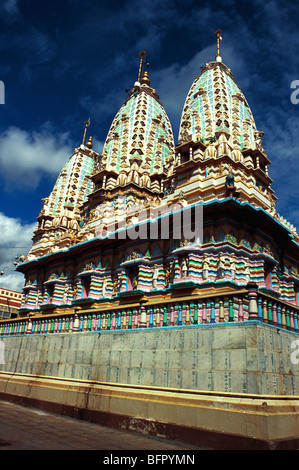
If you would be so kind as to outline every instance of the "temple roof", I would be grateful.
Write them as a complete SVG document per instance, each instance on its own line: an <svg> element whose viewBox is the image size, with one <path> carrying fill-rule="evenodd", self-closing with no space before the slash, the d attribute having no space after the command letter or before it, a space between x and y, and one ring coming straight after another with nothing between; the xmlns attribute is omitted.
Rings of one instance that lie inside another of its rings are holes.
<svg viewBox="0 0 299 470"><path fill-rule="evenodd" d="M164 166L167 160L173 158L174 150L174 142L171 124L155 90L151 88L147 72L145 72L140 82L136 82L124 104L116 115L109 130L104 146L102 163L106 166L107 169L111 169L118 173L129 173L132 167L133 162L137 162L141 172L151 175L162 172Z"/></svg>
<svg viewBox="0 0 299 470"><path fill-rule="evenodd" d="M216 56L216 60L208 63L203 67L200 75L196 77L187 95L182 114L179 132L179 142L183 139L187 132L194 141L200 140L206 144L213 140L221 133L225 133L232 147L241 151L248 148L254 149L262 146L260 137L264 134L257 131L256 126L251 110L243 93L235 81L231 70L223 63L220 56Z"/></svg>
<svg viewBox="0 0 299 470"><path fill-rule="evenodd" d="M82 146L82 149L78 148L66 163L59 175L52 191L48 199L47 204L49 211L48 215L59 218L64 215L66 209L70 209L75 212L77 212L79 208L85 201L92 188L92 183L88 177L90 176L94 168L94 159L92 153L86 152L87 149Z"/></svg>

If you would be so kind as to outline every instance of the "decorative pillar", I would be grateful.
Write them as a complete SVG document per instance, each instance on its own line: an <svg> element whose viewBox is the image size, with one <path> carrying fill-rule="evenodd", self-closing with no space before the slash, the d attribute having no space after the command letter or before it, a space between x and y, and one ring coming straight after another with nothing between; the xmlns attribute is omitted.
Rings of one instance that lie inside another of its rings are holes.
<svg viewBox="0 0 299 470"><path fill-rule="evenodd" d="M263 321L263 314L262 303L262 299L260 298L258 298L258 320Z"/></svg>
<svg viewBox="0 0 299 470"><path fill-rule="evenodd" d="M71 320L69 316L67 316L65 326L65 332L69 333L70 331L70 320Z"/></svg>
<svg viewBox="0 0 299 470"><path fill-rule="evenodd" d="M167 307L168 306L164 305L163 310L164 310L163 317L163 326L167 326Z"/></svg>
<svg viewBox="0 0 299 470"><path fill-rule="evenodd" d="M68 320L67 327L68 333L72 333L73 331L73 327L74 317L72 314L69 318L68 316Z"/></svg>
<svg viewBox="0 0 299 470"><path fill-rule="evenodd" d="M286 310L286 329L290 330L290 311L288 307Z"/></svg>
<svg viewBox="0 0 299 470"><path fill-rule="evenodd" d="M50 322L50 331L49 331L51 334L55 332L54 331L55 322L54 318L53 318L49 320Z"/></svg>
<svg viewBox="0 0 299 470"><path fill-rule="evenodd" d="M198 303L196 302L195 301L194 308L193 323L196 324L198 324Z"/></svg>
<svg viewBox="0 0 299 470"><path fill-rule="evenodd" d="M270 300L268 303L268 322L269 324L273 324L272 308L272 303Z"/></svg>
<svg viewBox="0 0 299 470"><path fill-rule="evenodd" d="M77 314L75 314L73 326L73 331L79 331L79 327L80 323L79 318Z"/></svg>
<svg viewBox="0 0 299 470"><path fill-rule="evenodd" d="M83 331L87 331L87 320L88 322L87 318L86 314L83 318Z"/></svg>
<svg viewBox="0 0 299 470"><path fill-rule="evenodd" d="M286 315L285 310L286 310L284 306L283 306L281 310L281 324L282 328L286 329Z"/></svg>
<svg viewBox="0 0 299 470"><path fill-rule="evenodd" d="M173 304L171 304L170 309L170 325L173 326L175 322L175 309Z"/></svg>
<svg viewBox="0 0 299 470"><path fill-rule="evenodd" d="M234 320L234 315L233 300L231 299L229 299L229 322L233 322Z"/></svg>
<svg viewBox="0 0 299 470"><path fill-rule="evenodd" d="M178 325L182 325L182 307L179 303L178 308Z"/></svg>
<svg viewBox="0 0 299 470"><path fill-rule="evenodd" d="M122 313L123 312L119 311L117 313L117 323L116 327L117 329L121 329Z"/></svg>
<svg viewBox="0 0 299 470"><path fill-rule="evenodd" d="M138 327L138 311L136 308L134 311L134 323L133 328L137 329Z"/></svg>
<svg viewBox="0 0 299 470"><path fill-rule="evenodd" d="M102 330L105 330L106 328L106 315L107 314L103 313L102 318L102 323L101 321L102 325Z"/></svg>
<svg viewBox="0 0 299 470"><path fill-rule="evenodd" d="M29 318L27 326L27 330L26 332L27 334L31 334L33 326L31 318Z"/></svg>
<svg viewBox="0 0 299 470"><path fill-rule="evenodd" d="M210 304L211 306L210 321L211 323L215 323L215 304L213 300L212 300Z"/></svg>
<svg viewBox="0 0 299 470"><path fill-rule="evenodd" d="M267 312L267 302L265 299L263 302L263 315L262 313L263 321L264 323L268 323Z"/></svg>
<svg viewBox="0 0 299 470"><path fill-rule="evenodd" d="M125 310L121 311L122 325L122 329L126 329L127 327L127 312L128 311Z"/></svg>
<svg viewBox="0 0 299 470"><path fill-rule="evenodd" d="M114 311L113 310L112 317L111 329L114 330L116 329L116 312Z"/></svg>
<svg viewBox="0 0 299 470"><path fill-rule="evenodd" d="M160 308L158 307L155 309L156 313L156 319L155 317L156 326L159 327L161 326L160 312Z"/></svg>
<svg viewBox="0 0 299 470"><path fill-rule="evenodd" d="M281 310L281 306L282 305L278 304L277 309L277 326L281 327L282 325Z"/></svg>
<svg viewBox="0 0 299 470"><path fill-rule="evenodd" d="M273 316L273 325L277 326L278 322L277 324L277 304L275 303L274 302L272 310Z"/></svg>
<svg viewBox="0 0 299 470"><path fill-rule="evenodd" d="M132 312L130 309L128 312L129 318L128 325L128 329L132 329Z"/></svg>
<svg viewBox="0 0 299 470"><path fill-rule="evenodd" d="M92 330L95 331L96 331L97 327L97 319L95 314L93 314L92 319Z"/></svg>
<svg viewBox="0 0 299 470"><path fill-rule="evenodd" d="M207 319L206 304L207 303L203 302L202 307L202 323L206 324L207 323Z"/></svg>
<svg viewBox="0 0 299 470"><path fill-rule="evenodd" d="M219 302L219 322L224 322L224 303L221 299Z"/></svg>
<svg viewBox="0 0 299 470"><path fill-rule="evenodd" d="M150 307L148 311L149 311L149 327L152 328L153 328L154 324L154 319L153 308Z"/></svg>
<svg viewBox="0 0 299 470"><path fill-rule="evenodd" d="M145 328L147 327L147 315L146 310L143 304L142 304L140 308L140 313L141 311L140 318L140 327Z"/></svg>
<svg viewBox="0 0 299 470"><path fill-rule="evenodd" d="M97 331L100 331L101 330L101 326L102 320L101 314L99 314L97 320Z"/></svg>
<svg viewBox="0 0 299 470"><path fill-rule="evenodd" d="M109 330L111 329L111 312L108 312L107 315L107 324L106 329Z"/></svg>
<svg viewBox="0 0 299 470"><path fill-rule="evenodd" d="M296 310L294 312L294 328L295 332L298 332L298 314Z"/></svg>
<svg viewBox="0 0 299 470"><path fill-rule="evenodd" d="M82 332L83 331L84 319L84 318L81 314L79 317L79 332Z"/></svg>
<svg viewBox="0 0 299 470"><path fill-rule="evenodd" d="M247 284L248 294L249 303L248 310L248 319L251 320L257 320L258 318L258 314L257 293L257 288L258 288L257 284L252 282Z"/></svg>
<svg viewBox="0 0 299 470"><path fill-rule="evenodd" d="M244 319L243 303L243 299L241 298L238 299L239 304L238 313L238 319L239 321L243 321Z"/></svg>
<svg viewBox="0 0 299 470"><path fill-rule="evenodd" d="M294 324L294 311L292 310L290 310L290 327L291 331L295 331Z"/></svg>
<svg viewBox="0 0 299 470"><path fill-rule="evenodd" d="M185 324L188 325L190 324L190 309L187 304L183 304L182 319L182 321L184 317L185 319Z"/></svg>

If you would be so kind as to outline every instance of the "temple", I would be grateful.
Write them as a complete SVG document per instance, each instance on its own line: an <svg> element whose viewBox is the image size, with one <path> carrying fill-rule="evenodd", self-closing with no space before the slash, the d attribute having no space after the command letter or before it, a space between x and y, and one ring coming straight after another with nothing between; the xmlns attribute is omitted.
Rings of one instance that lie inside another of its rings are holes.
<svg viewBox="0 0 299 470"><path fill-rule="evenodd" d="M20 316L76 313L96 314L99 322L115 320L121 328L128 328L127 319L139 325L141 309L146 312L142 322L143 326L158 325L163 321L170 325L248 319L248 296L244 295L250 284L253 295L261 294L255 318L265 318L267 310L267 321L298 328L295 314L298 303L298 235L294 227L275 211L276 199L268 169L270 162L262 143L263 132L257 130L251 110L231 71L222 61L219 44L221 37L217 30L217 54L214 61L204 65L200 74L194 80L185 101L182 113L177 145L175 145L170 121L156 91L152 86L144 62L144 52L140 54L139 76L123 105L113 120L101 155L93 149L91 136L85 144L85 137L90 121L86 123L83 141L62 169L51 194L43 199L43 206L38 216L31 249L24 261L15 268L24 273L26 279ZM280 309L286 307L279 302L287 301L289 314L281 317Z"/></svg>
<svg viewBox="0 0 299 470"><path fill-rule="evenodd" d="M0 338L7 350L7 361L0 369L0 391L1 397L92 420L104 424L187 440L216 448L298 448L299 385L298 344L299 237L295 227L276 212L276 201L269 169L270 161L263 145L263 132L257 129L249 104L220 54L221 31L217 30L217 57L204 65L192 84L184 102L178 136L174 139L171 123L150 78L143 51L140 55L138 76L111 125L101 153L93 148L92 136L87 135L90 119L85 123L83 139L61 171L50 195L45 195L29 252L15 268L26 277L18 319L0 320Z"/></svg>

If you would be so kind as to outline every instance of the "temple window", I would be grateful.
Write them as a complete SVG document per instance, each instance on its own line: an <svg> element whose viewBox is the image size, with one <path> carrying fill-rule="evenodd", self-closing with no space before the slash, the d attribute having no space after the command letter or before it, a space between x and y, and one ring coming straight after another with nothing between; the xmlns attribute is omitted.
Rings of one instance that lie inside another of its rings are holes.
<svg viewBox="0 0 299 470"><path fill-rule="evenodd" d="M90 287L90 278L85 278L83 282L83 298L87 298L89 297Z"/></svg>
<svg viewBox="0 0 299 470"><path fill-rule="evenodd" d="M47 287L48 299L48 303L51 304L53 300L54 286L52 285Z"/></svg>
<svg viewBox="0 0 299 470"><path fill-rule="evenodd" d="M269 265L267 264L265 264L264 271L265 281L265 285L267 289L271 289L272 288L272 284L271 269Z"/></svg>

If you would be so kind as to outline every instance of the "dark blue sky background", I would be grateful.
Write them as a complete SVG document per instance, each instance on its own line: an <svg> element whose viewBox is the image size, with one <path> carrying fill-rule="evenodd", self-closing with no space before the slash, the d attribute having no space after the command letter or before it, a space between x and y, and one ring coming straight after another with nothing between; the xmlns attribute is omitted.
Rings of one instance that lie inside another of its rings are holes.
<svg viewBox="0 0 299 470"><path fill-rule="evenodd" d="M58 174L76 146L81 144L85 120L91 117L91 124L88 131L94 138L94 149L100 152L112 121L127 95L125 90L132 86L137 77L140 51L146 50L151 83L158 93L172 124L176 144L183 104L191 84L205 63L215 59L216 45L214 33L218 28L222 29L221 55L225 64L230 67L252 110L258 129L265 132L264 146L272 163L269 171L278 200L277 211L299 228L298 146L299 134L299 105L291 104L291 82L299 79L298 59L299 43L299 2L274 0L270 1L255 0L251 1L141 0L106 1L86 0L2 0L0 7L0 79L5 83L5 104L0 106L0 263L8 266L16 251L27 251L13 246L29 246L36 218L41 208L41 198L49 195Z"/></svg>

